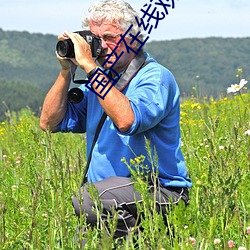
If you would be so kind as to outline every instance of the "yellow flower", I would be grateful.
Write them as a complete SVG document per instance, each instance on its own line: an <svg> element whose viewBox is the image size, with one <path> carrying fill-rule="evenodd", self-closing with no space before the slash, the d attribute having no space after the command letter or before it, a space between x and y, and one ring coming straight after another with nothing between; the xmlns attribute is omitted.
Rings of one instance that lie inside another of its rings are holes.
<svg viewBox="0 0 250 250"><path fill-rule="evenodd" d="M130 159L130 163L131 165L135 165L135 161L132 159Z"/></svg>
<svg viewBox="0 0 250 250"><path fill-rule="evenodd" d="M138 165L139 163L140 165L141 161L140 157L136 157L135 160Z"/></svg>
<svg viewBox="0 0 250 250"><path fill-rule="evenodd" d="M238 73L243 73L243 67L242 69L241 67L237 69Z"/></svg>
<svg viewBox="0 0 250 250"><path fill-rule="evenodd" d="M198 108L196 109L201 109L201 105L200 107L199 103L195 103L191 104L191 106L192 109Z"/></svg>

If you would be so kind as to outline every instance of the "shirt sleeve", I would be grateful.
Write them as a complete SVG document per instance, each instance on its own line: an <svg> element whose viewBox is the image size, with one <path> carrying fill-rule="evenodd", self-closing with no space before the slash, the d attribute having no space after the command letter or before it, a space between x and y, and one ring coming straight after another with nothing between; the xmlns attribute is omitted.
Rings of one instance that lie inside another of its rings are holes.
<svg viewBox="0 0 250 250"><path fill-rule="evenodd" d="M126 94L130 101L131 106L133 110L135 118L134 122L131 127L128 131L121 133L125 135L130 135L146 131L154 127L171 112L172 109L178 105L179 95L179 90L176 82L171 72L157 63L151 63L141 70L140 75L138 80L137 78L138 83L135 84L133 91L130 91Z"/></svg>
<svg viewBox="0 0 250 250"><path fill-rule="evenodd" d="M82 101L78 103L69 102L68 100L67 105L67 110L66 114L64 118L58 126L57 128L57 132L65 132L82 133L86 132L86 119L87 107L87 103L88 95L86 91L83 91L84 95Z"/></svg>

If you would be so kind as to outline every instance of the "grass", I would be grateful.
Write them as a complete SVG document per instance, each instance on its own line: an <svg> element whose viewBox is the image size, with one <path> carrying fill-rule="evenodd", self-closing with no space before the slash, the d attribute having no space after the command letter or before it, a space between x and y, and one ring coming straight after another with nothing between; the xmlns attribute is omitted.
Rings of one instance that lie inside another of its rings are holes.
<svg viewBox="0 0 250 250"><path fill-rule="evenodd" d="M172 222L168 226L164 225L162 216L156 213L154 209L154 204L147 195L147 188L143 183L138 187L144 198L144 202L139 208L144 214L141 224L143 230L134 230L128 238L117 245L117 249L188 249L228 249L228 240L234 241L235 250L241 246L250 249L250 236L245 232L250 223L250 135L248 135L250 128L250 94L243 94L217 100L209 99L198 100L194 98L186 100L181 106L181 123L183 143L182 148L193 183L193 187L190 192L191 201L187 207L180 205L172 208L167 216L168 221ZM77 226L85 225L84 216L79 222L74 215L71 198L79 188L82 180L82 175L86 161L85 156L85 143L84 136L80 134L53 134L41 132L38 125L38 118L34 116L30 110L26 109L18 113L6 113L6 121L0 123L0 249L81 249L74 239ZM99 230L91 229L86 233L87 239L86 249L111 249L118 243L102 228L102 221ZM128 163L140 165L144 162L142 158L137 158ZM107 220L112 234L116 221ZM97 208L101 209L97 199Z"/></svg>

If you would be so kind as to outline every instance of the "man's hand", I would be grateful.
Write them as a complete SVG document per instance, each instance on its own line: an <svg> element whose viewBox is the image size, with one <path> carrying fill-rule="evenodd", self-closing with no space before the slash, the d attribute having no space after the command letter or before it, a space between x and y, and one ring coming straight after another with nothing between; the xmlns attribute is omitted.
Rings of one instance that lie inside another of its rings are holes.
<svg viewBox="0 0 250 250"><path fill-rule="evenodd" d="M91 50L90 46L82 36L77 33L73 33L65 31L63 34L64 39L70 38L74 45L75 57L76 58L70 58L71 61L75 64L79 66L83 69L84 69L86 73L87 73L97 66L94 60L93 59Z"/></svg>
<svg viewBox="0 0 250 250"><path fill-rule="evenodd" d="M56 51L56 55L62 67L62 71L70 71L71 69L72 68L78 66L77 61L74 59L70 60L69 58L59 56L57 52ZM59 42L61 40L69 39L67 38L69 37L64 34L60 35L58 37Z"/></svg>

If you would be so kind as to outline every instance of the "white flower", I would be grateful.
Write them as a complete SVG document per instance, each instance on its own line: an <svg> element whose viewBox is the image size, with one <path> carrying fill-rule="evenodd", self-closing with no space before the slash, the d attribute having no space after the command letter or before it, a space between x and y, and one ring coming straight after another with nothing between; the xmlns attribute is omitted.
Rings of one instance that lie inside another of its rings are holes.
<svg viewBox="0 0 250 250"><path fill-rule="evenodd" d="M196 243L196 239L194 237L190 237L189 239L192 245L195 245Z"/></svg>
<svg viewBox="0 0 250 250"><path fill-rule="evenodd" d="M227 88L227 93L234 93L239 91L245 86L248 81L244 80L246 79L241 79L240 83L238 84L231 84L231 86Z"/></svg>
<svg viewBox="0 0 250 250"><path fill-rule="evenodd" d="M240 250L247 250L246 247L243 247L241 246L237 249Z"/></svg>
<svg viewBox="0 0 250 250"><path fill-rule="evenodd" d="M250 136L250 130L248 130L244 132L245 137L246 136Z"/></svg>
<svg viewBox="0 0 250 250"><path fill-rule="evenodd" d="M24 207L21 207L20 209L20 213L23 214L25 211Z"/></svg>
<svg viewBox="0 0 250 250"><path fill-rule="evenodd" d="M214 240L214 244L220 244L221 242L222 241L218 238L217 238L215 239Z"/></svg>

